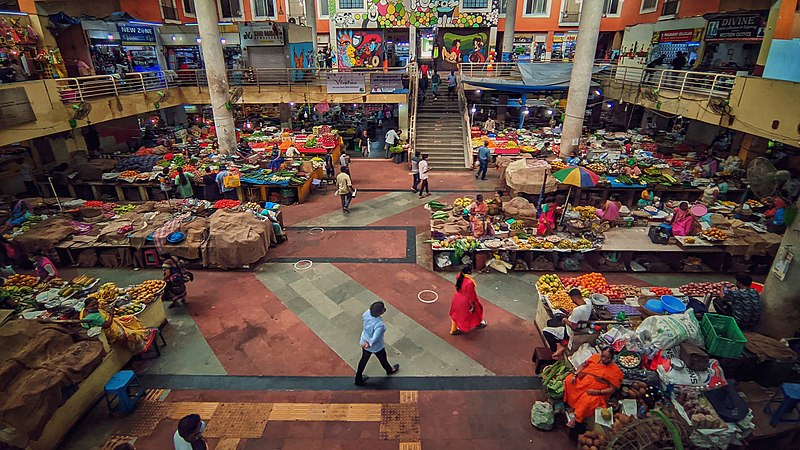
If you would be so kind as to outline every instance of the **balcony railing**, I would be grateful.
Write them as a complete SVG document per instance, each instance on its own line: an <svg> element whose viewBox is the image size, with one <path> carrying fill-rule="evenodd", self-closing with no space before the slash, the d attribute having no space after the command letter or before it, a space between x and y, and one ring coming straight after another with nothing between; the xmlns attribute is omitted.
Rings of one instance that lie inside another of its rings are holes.
<svg viewBox="0 0 800 450"><path fill-rule="evenodd" d="M172 70L163 72L134 72L123 75L107 75L73 78L57 79L57 86L63 103L73 103L95 99L102 97L151 92L173 87L208 87L205 70ZM253 86L258 89L279 86L327 86L329 74L342 73L334 69L314 69L251 68L227 70L229 86ZM386 71L377 69L353 69L351 73L364 75L365 93L371 93L378 84L373 85L373 75L395 74L401 76L402 86L407 89L408 68L401 68L391 68Z"/></svg>
<svg viewBox="0 0 800 450"><path fill-rule="evenodd" d="M732 75L707 72L681 71L676 70L656 69L602 65L602 70L593 76L596 80L614 84L629 84L638 85L666 98L681 98L685 95L705 97L709 99L713 97L726 99L730 97L736 78ZM665 90L671 93L663 94Z"/></svg>

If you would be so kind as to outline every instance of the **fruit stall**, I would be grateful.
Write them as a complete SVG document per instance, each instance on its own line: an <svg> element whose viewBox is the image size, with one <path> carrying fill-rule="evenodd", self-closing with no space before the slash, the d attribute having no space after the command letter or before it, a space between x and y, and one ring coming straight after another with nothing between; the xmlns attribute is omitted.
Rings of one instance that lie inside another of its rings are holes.
<svg viewBox="0 0 800 450"><path fill-rule="evenodd" d="M31 275L17 274L9 277L0 289L0 303L10 315L9 320L0 326L0 333L6 344L5 353L9 359L0 363L6 365L12 360L24 362L25 367L17 369L17 375L7 380L6 391L9 395L4 402L2 425L4 430L3 441L19 447L40 450L56 448L66 434L88 410L95 406L102 394L105 383L135 356L124 346L110 345L103 332L96 334L77 325L73 326L56 323L40 323L36 319L49 320L77 319L86 300L101 291L113 293L113 298L101 302L101 308L114 308L117 317L136 316L145 327L160 328L167 322L162 300L165 283L160 280L147 280L135 285L118 287L112 283L103 283L94 276L83 274L68 280L58 278L43 282ZM20 402L39 405L36 416L27 418L19 417L17 408ZM32 351L24 346L23 341L38 348L48 348L47 352Z"/></svg>
<svg viewBox="0 0 800 450"><path fill-rule="evenodd" d="M709 297L724 288L733 288L730 283L689 283L679 287L649 286L611 283L603 274L594 272L571 278L552 273L541 275L536 283L536 325L541 334L552 317L568 317L577 306L567 293L570 289L579 289L584 302L593 308L589 321L579 323L566 344L565 357L554 358L549 348L536 348L533 359L549 399L533 407L531 423L539 429L553 429L555 415L565 414L565 422L575 418L572 406L565 392L571 389L571 373L604 348L613 348L613 363L622 373L622 382L614 392L603 394L606 400L571 430L581 450L603 449L676 448L677 441L685 448L724 448L758 440L788 430L791 425L775 428L769 425L769 415L762 411L770 394L764 394L788 378L753 375L774 372L766 362L743 371L746 361L757 361L771 353L793 362L798 357L781 342L756 333L742 333L732 318L708 312L706 307Z"/></svg>

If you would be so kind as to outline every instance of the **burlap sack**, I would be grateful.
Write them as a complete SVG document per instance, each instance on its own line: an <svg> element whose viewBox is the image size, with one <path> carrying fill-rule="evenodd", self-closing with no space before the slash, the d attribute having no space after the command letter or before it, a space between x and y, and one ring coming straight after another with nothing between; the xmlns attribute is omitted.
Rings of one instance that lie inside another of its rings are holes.
<svg viewBox="0 0 800 450"><path fill-rule="evenodd" d="M237 268L258 262L262 258L267 255L270 244L277 241L272 227L269 221L262 222L249 212L219 210L209 218L209 237L207 249L209 264L217 266L222 269Z"/></svg>
<svg viewBox="0 0 800 450"><path fill-rule="evenodd" d="M208 235L209 229L209 222L208 218L196 217L190 222L180 224L180 230L186 234L186 238L182 243L175 245L165 244L166 251L172 255L184 259L199 259L201 256L201 245Z"/></svg>
<svg viewBox="0 0 800 450"><path fill-rule="evenodd" d="M31 256L52 250L55 245L75 232L68 219L63 217L55 217L34 225L29 231L18 236L12 241L15 248L19 254Z"/></svg>

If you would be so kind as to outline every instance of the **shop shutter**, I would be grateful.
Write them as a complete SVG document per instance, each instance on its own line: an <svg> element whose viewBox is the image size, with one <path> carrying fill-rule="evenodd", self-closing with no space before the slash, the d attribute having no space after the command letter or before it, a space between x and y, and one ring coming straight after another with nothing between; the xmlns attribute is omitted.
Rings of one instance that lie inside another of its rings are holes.
<svg viewBox="0 0 800 450"><path fill-rule="evenodd" d="M287 61L285 56L283 47L253 46L247 48L248 55L250 66L255 69L255 73L259 83L269 84L270 83L277 83L282 84L288 82L288 72L286 71Z"/></svg>

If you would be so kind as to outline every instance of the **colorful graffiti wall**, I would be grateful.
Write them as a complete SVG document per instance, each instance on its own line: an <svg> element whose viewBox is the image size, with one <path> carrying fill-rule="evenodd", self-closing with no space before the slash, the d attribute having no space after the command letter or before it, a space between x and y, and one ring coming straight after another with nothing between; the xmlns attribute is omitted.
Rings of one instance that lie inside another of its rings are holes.
<svg viewBox="0 0 800 450"><path fill-rule="evenodd" d="M351 68L364 67L369 68L382 66L384 55L384 44L382 31L358 30L337 30L337 59L339 68Z"/></svg>
<svg viewBox="0 0 800 450"><path fill-rule="evenodd" d="M458 63L463 62L481 63L486 61L488 53L488 30L456 29L448 30L440 29L438 35L438 39L436 47L434 50L434 57L440 70L451 70L456 69Z"/></svg>
<svg viewBox="0 0 800 450"><path fill-rule="evenodd" d="M476 28L497 26L500 0L490 0L490 7L488 12L464 12L459 10L459 0L366 0L367 6L366 12L336 11L335 0L331 0L331 19L335 24L337 28L392 28L413 26L423 28L437 27L460 28Z"/></svg>
<svg viewBox="0 0 800 450"><path fill-rule="evenodd" d="M313 44L310 42L303 42L301 43L295 43L289 44L290 58L290 68L315 68L315 60L313 50ZM298 71L293 73L293 79L298 80L302 78L303 72Z"/></svg>

